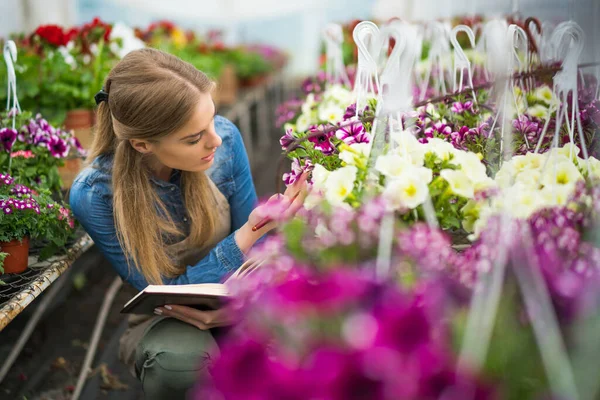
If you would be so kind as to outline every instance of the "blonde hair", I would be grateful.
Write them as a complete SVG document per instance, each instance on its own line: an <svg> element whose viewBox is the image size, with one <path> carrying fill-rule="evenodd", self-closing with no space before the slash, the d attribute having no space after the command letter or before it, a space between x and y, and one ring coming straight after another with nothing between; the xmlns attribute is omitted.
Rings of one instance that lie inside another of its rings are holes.
<svg viewBox="0 0 600 400"><path fill-rule="evenodd" d="M184 236L170 217L165 206L153 188L150 181L151 174L146 161L146 156L133 148L129 139L158 140L176 131L189 121L200 100L200 94L210 92L215 85L206 75L191 65L172 55L150 48L134 51L125 56L112 70L107 77L104 89L110 96L98 106L94 140L88 156L88 164L100 155L114 154L112 175L114 219L119 242L125 253L150 284L161 284L165 277L170 278L181 274L184 268L172 260L163 241L163 234ZM201 248L215 231L216 213L206 175L202 172L182 171L181 182L183 199L191 224L188 240L189 246Z"/></svg>

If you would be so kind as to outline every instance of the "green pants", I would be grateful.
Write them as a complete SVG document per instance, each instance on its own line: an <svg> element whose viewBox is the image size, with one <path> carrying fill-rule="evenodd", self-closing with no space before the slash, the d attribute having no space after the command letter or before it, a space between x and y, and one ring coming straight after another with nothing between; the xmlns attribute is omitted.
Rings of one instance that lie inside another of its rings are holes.
<svg viewBox="0 0 600 400"><path fill-rule="evenodd" d="M215 358L219 356L219 348L211 332L201 330L193 326L172 318L167 318L154 325L144 336L137 346L135 356L135 366L137 375L142 384L146 399L151 400L166 399L171 400L186 399L186 392L196 384L200 384L210 378L208 369Z"/></svg>

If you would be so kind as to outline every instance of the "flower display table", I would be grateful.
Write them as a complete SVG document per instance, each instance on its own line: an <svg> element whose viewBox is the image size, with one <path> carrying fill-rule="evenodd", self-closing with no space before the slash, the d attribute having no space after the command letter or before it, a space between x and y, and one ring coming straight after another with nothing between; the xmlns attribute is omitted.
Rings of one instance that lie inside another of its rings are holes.
<svg viewBox="0 0 600 400"><path fill-rule="evenodd" d="M46 290L50 289L41 300L22 333L19 340L14 346L10 354L5 360L0 369L0 383L16 359L40 320L45 310L67 281L66 277L58 279L68 272L71 265L93 245L93 240L86 233L70 246L66 254L59 256L53 257L45 261L38 261L37 256L30 256L28 269L21 274L14 275L6 284L0 285L0 332L30 304Z"/></svg>

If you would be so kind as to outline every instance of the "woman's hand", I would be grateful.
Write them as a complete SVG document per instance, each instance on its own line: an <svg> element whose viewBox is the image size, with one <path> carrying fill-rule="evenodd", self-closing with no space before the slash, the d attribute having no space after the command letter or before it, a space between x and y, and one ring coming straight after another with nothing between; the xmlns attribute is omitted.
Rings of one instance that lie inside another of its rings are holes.
<svg viewBox="0 0 600 400"><path fill-rule="evenodd" d="M296 213L303 205L307 192L307 186L306 181L309 173L304 172L293 185L288 186L284 194L274 194L266 203L259 206L252 211L246 224L237 231L236 236L236 242L241 251L245 252L262 236L271 230L277 227L279 221L287 219ZM272 217L268 223L261 227L260 223L268 217ZM254 232L253 227L259 228Z"/></svg>
<svg viewBox="0 0 600 400"><path fill-rule="evenodd" d="M163 316L172 317L196 327L202 330L206 330L221 326L227 326L231 325L235 322L234 313L226 307L217 310L203 311L190 307L179 305L166 305L155 309L155 314Z"/></svg>

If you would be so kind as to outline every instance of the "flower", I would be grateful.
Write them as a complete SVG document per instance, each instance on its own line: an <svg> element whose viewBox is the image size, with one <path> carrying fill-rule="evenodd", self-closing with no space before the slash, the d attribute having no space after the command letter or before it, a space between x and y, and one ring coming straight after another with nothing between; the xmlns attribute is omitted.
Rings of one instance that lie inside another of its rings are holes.
<svg viewBox="0 0 600 400"><path fill-rule="evenodd" d="M13 129L9 128L3 128L1 129L0 130L0 143L5 151L10 152L17 138L17 131Z"/></svg>
<svg viewBox="0 0 600 400"><path fill-rule="evenodd" d="M56 158L62 158L66 157L69 153L70 147L66 141L57 136L51 136L47 144L48 149L49 149L52 156Z"/></svg>
<svg viewBox="0 0 600 400"><path fill-rule="evenodd" d="M1 173L0 174L0 184L3 184L7 186L11 185L14 181L14 180L9 174Z"/></svg>
<svg viewBox="0 0 600 400"><path fill-rule="evenodd" d="M449 161L453 157L455 152L455 148L449 143L441 139L437 138L431 138L425 145L426 153L431 152L435 154L439 158L443 161Z"/></svg>
<svg viewBox="0 0 600 400"><path fill-rule="evenodd" d="M49 25L42 25L37 28L34 34L41 38L46 42L56 47L62 46L66 46L71 39L75 31L70 31L66 34L60 26L51 24Z"/></svg>
<svg viewBox="0 0 600 400"><path fill-rule="evenodd" d="M400 178L392 179L386 186L382 194L383 198L387 201L389 205L394 211L404 207L412 209L424 203L428 195L428 184L417 174L406 174Z"/></svg>
<svg viewBox="0 0 600 400"><path fill-rule="evenodd" d="M393 140L397 145L393 152L405 158L408 158L413 165L422 166L424 162L425 148L410 131L403 130L401 131L392 132L391 136Z"/></svg>
<svg viewBox="0 0 600 400"><path fill-rule="evenodd" d="M528 115L539 118L546 118L548 113L548 108L542 105L538 104L528 108L526 112Z"/></svg>
<svg viewBox="0 0 600 400"><path fill-rule="evenodd" d="M318 108L318 117L320 121L327 122L334 124L342 120L344 113L344 109L335 104L331 102L323 102Z"/></svg>
<svg viewBox="0 0 600 400"><path fill-rule="evenodd" d="M465 103L455 102L453 104L451 108L451 109L454 113L461 114L467 111L471 111L473 106L473 102L471 101L466 101Z"/></svg>
<svg viewBox="0 0 600 400"><path fill-rule="evenodd" d="M352 192L357 173L357 168L354 166L346 166L331 172L328 177L326 186L325 197L330 204L335 205L343 205L345 200Z"/></svg>
<svg viewBox="0 0 600 400"><path fill-rule="evenodd" d="M370 151L370 143L355 143L350 145L341 145L340 148L339 158L343 161L348 165L366 165L366 161Z"/></svg>
<svg viewBox="0 0 600 400"><path fill-rule="evenodd" d="M455 170L445 169L440 172L440 176L448 182L452 193L465 198L469 199L474 197L474 192L475 188L472 182L466 174L461 170Z"/></svg>
<svg viewBox="0 0 600 400"><path fill-rule="evenodd" d="M417 167L405 158L397 154L386 154L378 157L374 168L388 178L399 178L411 175L422 180L427 184L431 182L432 178L432 172L430 169L423 167Z"/></svg>
<svg viewBox="0 0 600 400"><path fill-rule="evenodd" d="M305 159L303 167L300 165L300 161L297 159L293 159L291 167L292 171L283 175L283 180L287 186L291 185L296 182L303 172L309 171L313 168L312 163L309 159Z"/></svg>
<svg viewBox="0 0 600 400"><path fill-rule="evenodd" d="M11 153L11 157L13 158L20 157L27 159L36 157L35 156L31 150L21 150Z"/></svg>
<svg viewBox="0 0 600 400"><path fill-rule="evenodd" d="M283 135L280 139L280 143L282 147L282 150L287 150L288 147L293 143L295 139L293 130L291 129L286 129L285 132L284 137Z"/></svg>
<svg viewBox="0 0 600 400"><path fill-rule="evenodd" d="M535 90L533 94L534 98L543 102L550 106L551 103L553 98L553 94L552 90L549 86L543 85Z"/></svg>
<svg viewBox="0 0 600 400"><path fill-rule="evenodd" d="M541 178L541 183L546 187L562 186L567 187L573 187L577 181L583 178L579 170L570 160L563 157L557 157L558 159L551 157L550 162L543 172Z"/></svg>
<svg viewBox="0 0 600 400"><path fill-rule="evenodd" d="M307 139L314 144L315 149L319 150L325 155L331 155L335 150L335 148L329 139L333 136L333 132L327 132L316 136L312 136ZM310 133L312 135L323 131L321 130L325 128L321 125L316 127L311 128Z"/></svg>
<svg viewBox="0 0 600 400"><path fill-rule="evenodd" d="M115 23L110 31L109 38L111 51L120 58L122 58L131 51L143 48L145 47L145 43L135 36L134 30L130 27L122 23Z"/></svg>
<svg viewBox="0 0 600 400"><path fill-rule="evenodd" d="M353 103L347 107L343 116L343 120L345 121L356 117L356 110L357 104L355 103Z"/></svg>
<svg viewBox="0 0 600 400"><path fill-rule="evenodd" d="M349 145L356 143L370 143L370 136L364 129L363 124L357 119L353 118L348 121L352 121L351 125L346 125L337 130L335 134L337 138L341 140L345 143Z"/></svg>

